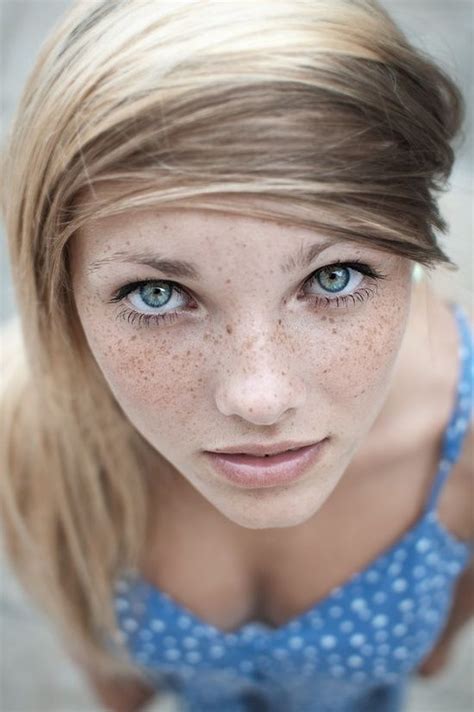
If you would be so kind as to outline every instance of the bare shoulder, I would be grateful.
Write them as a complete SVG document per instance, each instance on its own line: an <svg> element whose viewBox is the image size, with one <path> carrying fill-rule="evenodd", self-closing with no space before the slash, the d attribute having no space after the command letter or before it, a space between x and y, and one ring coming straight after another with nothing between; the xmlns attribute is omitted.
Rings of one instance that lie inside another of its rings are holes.
<svg viewBox="0 0 474 712"><path fill-rule="evenodd" d="M410 441L415 438L418 443L434 442L439 440L447 425L453 408L459 375L459 358L458 353L459 333L452 309L425 284L418 285L414 294L410 313L396 368L392 398L395 404L391 411L398 415L397 421L407 433ZM403 428L404 421L408 427Z"/></svg>
<svg viewBox="0 0 474 712"><path fill-rule="evenodd" d="M460 483L460 486L465 494L465 508L466 508L464 520L466 523L465 538L474 543L474 424L472 420L469 429L464 439L459 461L456 465L456 475ZM472 330L474 327L474 310L472 307L464 306L465 313L466 311Z"/></svg>
<svg viewBox="0 0 474 712"><path fill-rule="evenodd" d="M451 420L456 402L460 373L459 345L460 333L452 307L426 285L420 285L416 291L398 366L397 382L398 408L398 451L407 453L410 460L418 463L422 486L423 500L433 483L433 473L439 460L441 443ZM464 438L460 457L450 473L439 500L438 515L443 524L456 536L465 542L474 539L474 514L473 510L474 478L473 458L474 448L474 431L472 427ZM427 463L423 466L422 451L426 453ZM472 321L470 310L466 308L466 312Z"/></svg>
<svg viewBox="0 0 474 712"><path fill-rule="evenodd" d="M453 471L450 476L450 484L452 492L458 492L455 499L456 505L455 519L450 528L462 541L474 542L474 427L471 427L465 438L460 458L456 464Z"/></svg>
<svg viewBox="0 0 474 712"><path fill-rule="evenodd" d="M451 530L461 539L465 541L474 541L474 426L472 421L464 437L461 452L458 460L449 476L448 492L445 498L445 505L449 500L450 494L453 505ZM438 343L442 352L439 363L440 369L436 375L436 379L440 394L444 393L444 387L448 385L448 393L452 389L450 373L454 362L456 380L452 397L447 399L452 409L460 375L459 348L459 330L456 326L452 313L452 309L434 295L433 300L438 315L435 329L439 331ZM470 307L463 305L464 311L467 315L472 329L474 322L474 313ZM453 331L455 339L455 347L453 347ZM446 339L441 338L443 333L447 334ZM448 505L445 509L449 516ZM441 423L444 429L446 424ZM447 415L452 415L450 410Z"/></svg>

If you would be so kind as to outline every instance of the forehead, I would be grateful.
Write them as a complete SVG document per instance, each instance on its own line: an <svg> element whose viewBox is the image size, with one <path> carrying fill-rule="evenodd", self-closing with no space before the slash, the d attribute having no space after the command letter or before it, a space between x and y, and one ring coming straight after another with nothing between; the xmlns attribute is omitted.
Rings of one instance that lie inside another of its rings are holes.
<svg viewBox="0 0 474 712"><path fill-rule="evenodd" d="M147 209L103 218L88 225L83 232L86 240L98 247L141 244L188 248L209 246L219 252L220 245L226 249L264 244L267 238L274 247L294 244L298 238L307 239L319 236L324 240L324 235L313 230L275 220L207 208L178 208Z"/></svg>
<svg viewBox="0 0 474 712"><path fill-rule="evenodd" d="M259 251L278 250L280 254L295 255L295 249L306 250L311 247L310 243L336 242L322 232L269 214L276 203L274 199L239 196L212 197L211 203L203 203L203 198L186 201L186 205L170 205L137 209L89 221L76 236L80 245L71 245L75 252L91 259L99 254L107 255L113 251L128 251L132 248L143 249L163 248L183 251L211 250L216 258L241 251Z"/></svg>

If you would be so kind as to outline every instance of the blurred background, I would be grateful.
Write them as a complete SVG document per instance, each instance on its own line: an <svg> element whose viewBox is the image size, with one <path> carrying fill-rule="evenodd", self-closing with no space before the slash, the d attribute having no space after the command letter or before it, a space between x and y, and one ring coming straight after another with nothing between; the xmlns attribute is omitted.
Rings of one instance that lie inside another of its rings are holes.
<svg viewBox="0 0 474 712"><path fill-rule="evenodd" d="M434 57L458 82L465 96L467 107L464 139L458 149L458 155L448 191L440 197L441 210L451 228L442 245L460 269L456 273L441 269L429 277L439 291L468 306L472 304L473 285L472 266L473 219L474 99L474 0L382 0L381 4L391 13L413 43ZM100 707L92 696L78 670L66 659L53 629L19 587L0 551L0 712L100 712ZM0 0L0 141L3 145L25 81L35 61L39 48L53 26L71 4L71 0ZM435 678L414 680L411 687L407 712L474 712L474 621L462 632L448 668ZM0 325L15 315L15 297L10 278L5 237L0 223ZM159 706L160 712L170 712L176 707L171 696Z"/></svg>

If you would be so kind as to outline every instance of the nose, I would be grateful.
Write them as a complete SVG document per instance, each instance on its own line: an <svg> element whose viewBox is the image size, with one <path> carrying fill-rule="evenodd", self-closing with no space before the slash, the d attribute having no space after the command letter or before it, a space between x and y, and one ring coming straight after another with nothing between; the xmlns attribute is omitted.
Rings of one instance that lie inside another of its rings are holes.
<svg viewBox="0 0 474 712"><path fill-rule="evenodd" d="M234 340L232 347L233 356L223 367L215 394L216 407L224 415L229 416L236 415L254 425L271 425L277 423L289 411L298 409L305 403L306 391L304 382L295 372L298 361L281 342L275 342L261 333L253 337L246 337L239 347Z"/></svg>

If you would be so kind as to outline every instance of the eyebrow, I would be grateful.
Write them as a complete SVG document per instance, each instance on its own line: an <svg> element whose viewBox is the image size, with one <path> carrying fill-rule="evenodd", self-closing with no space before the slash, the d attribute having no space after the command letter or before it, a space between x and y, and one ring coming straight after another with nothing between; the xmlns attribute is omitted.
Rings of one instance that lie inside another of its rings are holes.
<svg viewBox="0 0 474 712"><path fill-rule="evenodd" d="M124 249L113 253L109 256L98 259L91 263L87 271L90 274L105 266L119 262L141 264L152 268L170 277L185 278L197 281L202 279L197 266L188 261L161 257L155 253L145 251L137 253L132 253ZM330 246L343 241L333 239L302 247L281 266L282 273L290 273L299 268L305 268L324 250Z"/></svg>

